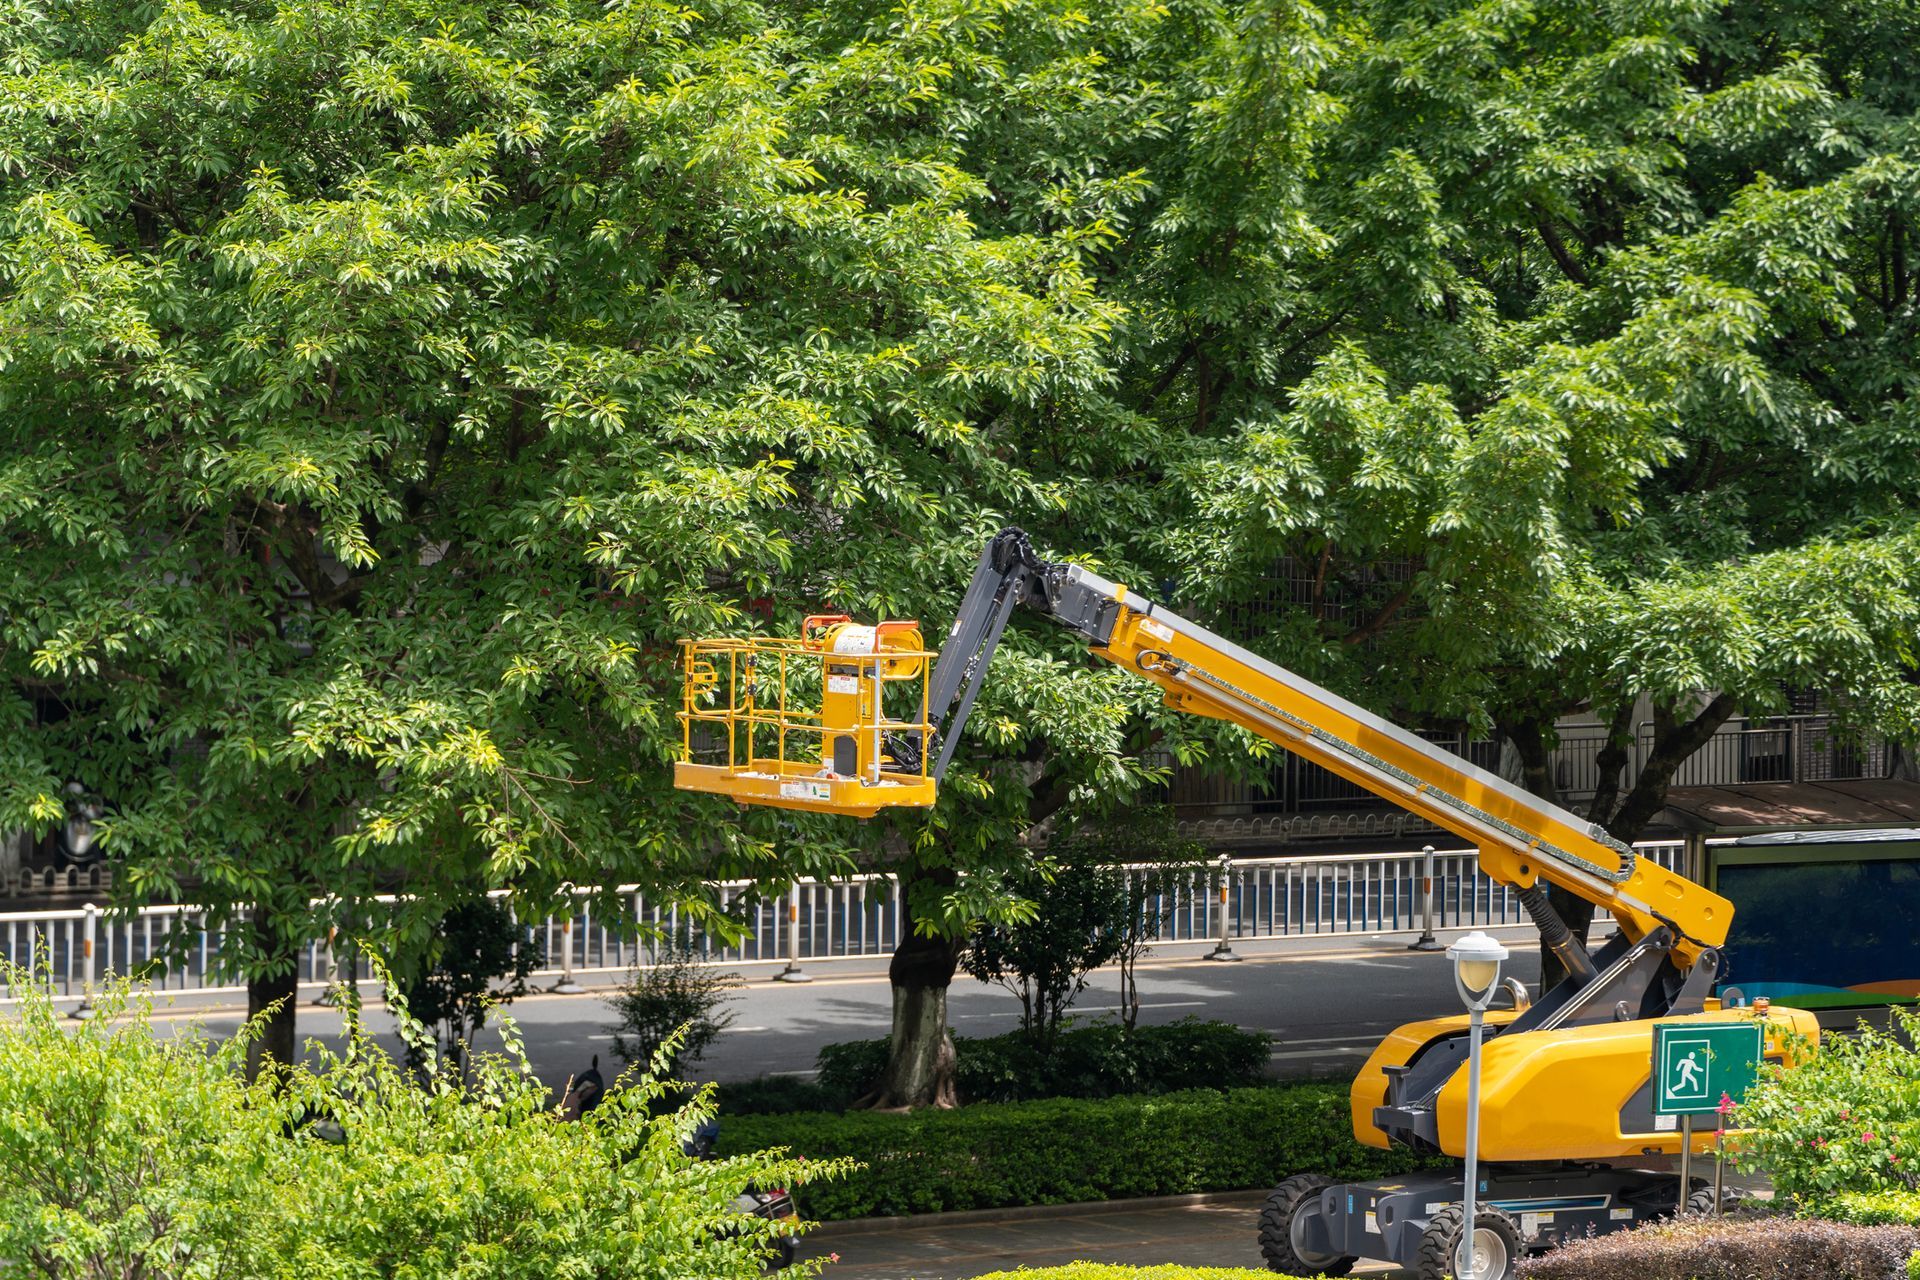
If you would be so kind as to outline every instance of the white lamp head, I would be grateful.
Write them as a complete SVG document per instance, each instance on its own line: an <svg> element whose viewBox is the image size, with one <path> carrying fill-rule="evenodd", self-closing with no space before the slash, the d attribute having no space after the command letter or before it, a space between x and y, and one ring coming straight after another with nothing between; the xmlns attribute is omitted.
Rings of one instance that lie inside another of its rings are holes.
<svg viewBox="0 0 1920 1280"><path fill-rule="evenodd" d="M1498 980L1502 962L1510 955L1507 949L1485 932L1475 931L1457 940L1446 952L1453 963L1456 986L1461 998L1470 1010L1484 1011L1489 1005Z"/></svg>

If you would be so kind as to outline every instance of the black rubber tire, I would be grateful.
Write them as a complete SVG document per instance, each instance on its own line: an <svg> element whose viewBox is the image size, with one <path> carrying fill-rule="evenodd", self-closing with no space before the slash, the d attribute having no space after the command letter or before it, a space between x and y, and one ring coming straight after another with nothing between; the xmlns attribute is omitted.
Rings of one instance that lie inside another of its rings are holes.
<svg viewBox="0 0 1920 1280"><path fill-rule="evenodd" d="M1302 1257L1295 1252L1292 1237L1294 1218L1303 1206L1328 1187L1336 1185L1333 1179L1312 1175L1298 1175L1282 1182L1270 1193L1262 1209L1259 1222L1259 1238L1262 1254L1270 1270L1291 1276L1347 1275L1357 1259L1353 1256Z"/></svg>
<svg viewBox="0 0 1920 1280"><path fill-rule="evenodd" d="M1434 1215L1422 1235L1413 1270L1416 1280L1456 1280L1454 1262L1464 1219L1464 1206L1455 1204ZM1476 1209L1476 1226L1482 1230L1493 1230L1501 1234L1506 1245L1508 1257L1504 1271L1487 1280L1513 1280L1519 1260L1525 1255L1518 1225L1511 1215L1496 1207L1482 1206Z"/></svg>
<svg viewBox="0 0 1920 1280"><path fill-rule="evenodd" d="M1715 1211L1714 1193L1712 1186L1696 1189L1689 1197L1686 1206L1686 1213L1694 1215L1713 1215ZM1720 1199L1719 1208L1722 1215L1735 1211L1746 1198L1737 1188L1726 1188Z"/></svg>
<svg viewBox="0 0 1920 1280"><path fill-rule="evenodd" d="M791 1268L798 1259L798 1242L793 1236L782 1236L775 1240L766 1268L769 1273L776 1273Z"/></svg>

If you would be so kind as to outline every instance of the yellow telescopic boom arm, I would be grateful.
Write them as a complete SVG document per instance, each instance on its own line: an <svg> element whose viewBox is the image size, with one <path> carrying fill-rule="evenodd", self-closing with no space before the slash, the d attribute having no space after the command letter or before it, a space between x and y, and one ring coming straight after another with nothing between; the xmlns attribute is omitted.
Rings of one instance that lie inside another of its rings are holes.
<svg viewBox="0 0 1920 1280"><path fill-rule="evenodd" d="M1724 944L1732 908L1717 895L1637 855L1604 830L1249 652L1081 568L1067 570L1075 584L1114 603L1111 632L1093 651L1163 687L1167 705L1186 712L1231 721L1479 846L1479 865L1494 880L1527 889L1544 879L1608 910L1635 940L1664 923L1676 934L1675 953L1689 964L1702 949Z"/></svg>
<svg viewBox="0 0 1920 1280"><path fill-rule="evenodd" d="M1169 707L1233 722L1452 832L1478 848L1481 868L1494 880L1516 887L1543 926L1544 939L1576 973L1592 974L1591 959L1570 937L1545 905L1539 882L1553 883L1611 913L1624 933L1636 941L1664 925L1673 937L1673 957L1681 969L1723 944L1732 916L1731 905L1714 893L1643 858L1598 826L1536 796L1080 566L1041 562L1018 530L1007 530L982 557L981 573L1018 581L1022 603L1050 614L1085 635L1093 652L1161 686ZM941 668L968 657L943 650ZM965 645L963 616L950 636Z"/></svg>

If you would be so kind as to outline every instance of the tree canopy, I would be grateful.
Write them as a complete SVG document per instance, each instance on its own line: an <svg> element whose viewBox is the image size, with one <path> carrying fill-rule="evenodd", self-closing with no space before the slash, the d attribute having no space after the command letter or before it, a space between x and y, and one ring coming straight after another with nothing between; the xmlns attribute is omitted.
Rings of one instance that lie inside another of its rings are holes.
<svg viewBox="0 0 1920 1280"><path fill-rule="evenodd" d="M1124 673L1087 668L1063 637L1023 626L1001 652L945 804L867 827L754 815L670 791L677 638L794 623L824 609L945 621L981 543L1005 521L1027 525L1043 549L1155 589L1274 657L1391 715L1546 742L1556 715L1588 708L1616 726L1651 698L1664 762L1733 713L1779 710L1786 685L1823 689L1862 726L1914 736L1920 423L1914 418L1915 8L1901 0L1608 0L858 0L663 2L13 0L0 27L0 824L56 822L71 782L108 803L104 840L131 892L256 905L254 969L285 974L315 898L407 885L422 903L399 931L423 948L445 900L481 887L632 881L670 891L711 875L778 877L876 859L907 870L915 919L950 943L981 915L1015 911L997 875L1027 860L1014 842L1057 813L1130 801L1169 757L1241 769L1259 744L1166 714ZM1665 795L1659 768L1594 807L1624 833Z"/></svg>
<svg viewBox="0 0 1920 1280"><path fill-rule="evenodd" d="M1018 464L1063 412L1091 426L1104 413L1109 338L1120 314L1078 263L1075 233L985 235L967 211L988 193L945 155L904 152L888 123L937 94L945 75L917 21L841 46L752 3L697 13L672 5L380 5L304 0L290 5L17 5L5 26L0 345L0 513L7 530L0 608L7 685L0 823L47 825L72 781L109 802L102 840L134 896L182 894L253 911L253 971L287 976L314 899L406 886L419 902L400 934L424 946L445 899L490 884L537 895L564 881L661 885L842 866L835 842L785 840L772 822L712 821L718 807L670 791L678 637L747 626L753 602L779 596L785 624L813 599L928 615L946 594L954 550L987 523L982 493L1009 507L1058 506L1056 491Z"/></svg>

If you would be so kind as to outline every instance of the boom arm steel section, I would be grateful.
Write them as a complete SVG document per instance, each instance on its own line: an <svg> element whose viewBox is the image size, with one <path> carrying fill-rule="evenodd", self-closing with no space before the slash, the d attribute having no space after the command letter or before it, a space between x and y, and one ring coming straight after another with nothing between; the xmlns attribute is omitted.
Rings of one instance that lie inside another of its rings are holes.
<svg viewBox="0 0 1920 1280"><path fill-rule="evenodd" d="M929 699L938 753L933 776L941 778L1013 606L1024 603L1081 633L1095 653L1161 686L1169 707L1235 723L1409 810L1479 847L1481 869L1497 881L1531 892L1543 879L1608 910L1633 942L1665 927L1673 938L1673 960L1683 970L1724 942L1733 911L1723 898L1635 854L1599 827L1555 806L1080 566L1040 560L1022 531L1007 528L987 546L934 671Z"/></svg>

